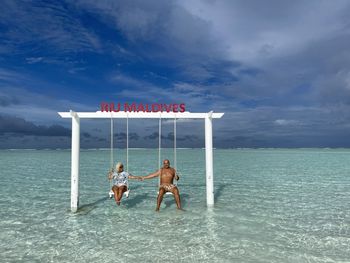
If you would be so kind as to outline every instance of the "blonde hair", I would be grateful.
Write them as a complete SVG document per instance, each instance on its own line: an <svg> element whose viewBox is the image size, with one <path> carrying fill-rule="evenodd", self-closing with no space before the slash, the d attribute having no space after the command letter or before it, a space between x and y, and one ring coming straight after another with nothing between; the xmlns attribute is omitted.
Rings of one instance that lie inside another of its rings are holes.
<svg viewBox="0 0 350 263"><path fill-rule="evenodd" d="M123 167L123 163L119 162L116 164L116 170L118 171L120 167Z"/></svg>

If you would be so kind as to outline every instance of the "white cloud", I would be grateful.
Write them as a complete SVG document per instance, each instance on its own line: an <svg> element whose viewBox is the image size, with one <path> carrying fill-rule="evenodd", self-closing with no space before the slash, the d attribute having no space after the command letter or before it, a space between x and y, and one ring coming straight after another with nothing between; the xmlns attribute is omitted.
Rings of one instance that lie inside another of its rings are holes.
<svg viewBox="0 0 350 263"><path fill-rule="evenodd" d="M23 52L23 46L30 46L35 44L36 48L50 47L63 52L76 52L87 51L102 52L102 45L99 39L95 33L84 26L82 22L75 16L71 15L69 10L65 6L59 2L51 3L45 3L41 2L34 5L32 2L21 2L6 0L1 2L3 10L7 12L0 12L0 19L2 24L9 29L1 32L0 37L6 40L6 48L16 54ZM34 62L30 58L27 63Z"/></svg>
<svg viewBox="0 0 350 263"><path fill-rule="evenodd" d="M342 0L336 2L324 1L271 1L267 2L261 1L195 1L179 0L174 2L160 1L79 1L78 6L100 14L101 18L108 23L111 23L124 33L130 39L136 41L148 41L157 42L164 49L170 48L172 52L218 58L239 61L251 66L260 66L272 59L283 57L298 53L314 42L331 38L343 33L348 23L346 17L350 7L348 1Z"/></svg>
<svg viewBox="0 0 350 263"><path fill-rule="evenodd" d="M214 90L210 87L200 85L196 85L184 82L178 82L166 87L158 86L149 82L136 79L121 73L118 73L111 77L110 81L118 85L120 91L115 94L116 98L130 99L130 102L135 101L142 101L145 103L186 103L186 110L194 112L203 111L207 112L213 109L216 110L226 103L226 98L221 96ZM230 103L231 107L234 103Z"/></svg>
<svg viewBox="0 0 350 263"><path fill-rule="evenodd" d="M261 65L262 62L273 58L286 56L297 53L312 43L321 39L328 39L342 33L346 24L345 17L349 8L349 1L343 1L332 2L328 1L294 1L290 2L280 1L271 1L267 2L261 1L247 2L237 1L179 1L182 6L191 14L207 22L211 25L211 33L215 38L220 40L219 48L226 47L227 54L231 59L241 61L253 65Z"/></svg>
<svg viewBox="0 0 350 263"><path fill-rule="evenodd" d="M235 99L269 101L275 103L305 103L308 99L316 101L314 94L306 94L303 98L294 90L301 86L312 86L318 89L313 83L320 75L326 75L321 71L330 70L331 76L340 70L331 69L342 64L346 69L349 65L346 53L350 43L349 34L349 19L350 3L342 0L336 2L324 1L266 1L185 1L179 0L174 2L158 1L78 1L77 7L98 14L101 20L123 33L135 44L139 46L153 45L154 49L140 48L142 55L149 58L163 60L177 68L178 75L185 79L189 79L215 90L220 94ZM220 85L206 84L213 79L218 79ZM342 47L334 43L345 43ZM252 75L246 72L255 71ZM289 96L288 101L282 98ZM344 54L337 58L340 53Z"/></svg>
<svg viewBox="0 0 350 263"><path fill-rule="evenodd" d="M30 64L34 64L42 61L43 59L43 57L30 57L26 58L27 63Z"/></svg>
<svg viewBox="0 0 350 263"><path fill-rule="evenodd" d="M299 125L300 123L299 121L293 120L278 119L274 121L275 124L283 126L290 125Z"/></svg>

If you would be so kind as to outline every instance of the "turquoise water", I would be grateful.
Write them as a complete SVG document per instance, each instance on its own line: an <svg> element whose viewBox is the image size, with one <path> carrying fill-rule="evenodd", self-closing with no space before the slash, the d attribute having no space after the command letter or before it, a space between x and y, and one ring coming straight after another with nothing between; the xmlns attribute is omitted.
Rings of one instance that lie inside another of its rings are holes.
<svg viewBox="0 0 350 263"><path fill-rule="evenodd" d="M160 262L165 260L169 262L350 262L350 150L331 149L265 150L214 150L215 188L215 208L208 210L206 206L204 149L178 149L178 167L182 175L179 184L180 191L185 212L177 211L172 196L164 198L160 213L155 212L156 191L157 179L143 182L131 181L130 186L132 190L128 199L119 207L107 197L109 184L106 178L109 162L109 150L81 150L80 190L80 211L75 214L70 213L70 150L0 150L0 262ZM131 149L130 154L130 171L136 175L144 175L157 169L157 149ZM125 151L119 149L115 152L116 160L125 160ZM164 150L163 157L172 160L172 150Z"/></svg>

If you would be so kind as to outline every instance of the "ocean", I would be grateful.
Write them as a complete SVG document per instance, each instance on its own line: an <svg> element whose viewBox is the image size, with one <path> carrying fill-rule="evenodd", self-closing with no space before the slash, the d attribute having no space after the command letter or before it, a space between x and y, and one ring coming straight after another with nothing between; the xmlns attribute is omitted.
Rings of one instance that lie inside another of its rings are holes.
<svg viewBox="0 0 350 263"><path fill-rule="evenodd" d="M77 213L70 213L70 150L0 150L0 262L242 262L350 262L350 149L214 149L214 174L215 206L211 209L206 207L205 165L205 153L203 149L177 149L177 168L181 176L178 184L184 211L178 211L172 196L165 196L159 213L155 212L158 180L130 181L131 192L128 199L124 198L119 208L113 200L108 198L109 184L107 180L110 158L108 149L81 150L80 158L79 209ZM130 149L128 171L135 175L146 175L158 169L157 149ZM114 153L115 161L125 162L125 149L116 149ZM162 158L173 159L173 149L163 149Z"/></svg>

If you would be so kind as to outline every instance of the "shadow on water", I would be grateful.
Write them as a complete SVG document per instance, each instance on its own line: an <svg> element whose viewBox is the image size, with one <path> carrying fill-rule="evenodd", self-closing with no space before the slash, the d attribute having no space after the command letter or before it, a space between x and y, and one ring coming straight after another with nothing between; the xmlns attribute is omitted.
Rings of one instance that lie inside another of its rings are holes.
<svg viewBox="0 0 350 263"><path fill-rule="evenodd" d="M176 206L175 200L173 195L167 195L169 196L164 196L163 201L163 202L165 205L165 209L169 207L173 204ZM181 201L181 205L182 207L186 207L187 201L187 200L189 197L189 195L187 194L182 194L180 195Z"/></svg>
<svg viewBox="0 0 350 263"><path fill-rule="evenodd" d="M85 215L89 213L93 210L98 207L98 205L104 202L110 198L107 196L102 198L101 198L94 202L87 204L85 204L79 207L77 213L77 214L81 215Z"/></svg>
<svg viewBox="0 0 350 263"><path fill-rule="evenodd" d="M143 202L145 200L152 202L156 202L156 198L152 195L151 197L148 193L142 194L133 194L136 189L141 186L135 186L131 188L130 196L127 200L124 196L123 199L123 203L126 208L132 208ZM106 196L97 200L94 202L86 204L80 206L77 212L78 215L86 215L95 209L102 203L110 199ZM217 203L220 198L222 194L224 189L229 186L226 184L220 184L218 188L214 191L214 202ZM164 208L166 209L173 205L176 206L174 198L171 194L170 196L164 196L163 203L165 206ZM188 194L181 194L181 203L182 207L186 207L187 201L191 195Z"/></svg>
<svg viewBox="0 0 350 263"><path fill-rule="evenodd" d="M146 194L138 194L133 197L129 197L129 198L124 200L123 204L128 208L132 208L136 206L144 200L147 199L149 199L148 196L147 192Z"/></svg>
<svg viewBox="0 0 350 263"><path fill-rule="evenodd" d="M130 185L129 187L130 191L133 191L141 187L140 185L136 185L131 187Z"/></svg>
<svg viewBox="0 0 350 263"><path fill-rule="evenodd" d="M94 202L86 204L79 206L78 210L76 214L79 215L86 215L88 214L95 209L102 203L109 199L111 199L107 196L97 200ZM147 194L143 194L145 195L138 195L134 198L132 198L126 199L124 196L123 199L130 200L124 203L131 203L126 207L132 207L136 205L141 202L143 201L141 200L147 198ZM134 186L131 188L131 192L136 189L142 187L140 186ZM131 202L128 202L130 201L131 199Z"/></svg>
<svg viewBox="0 0 350 263"><path fill-rule="evenodd" d="M221 195L222 195L224 188L228 187L227 186L226 184L220 184L218 188L215 190L214 195L214 203L217 203L218 200Z"/></svg>

